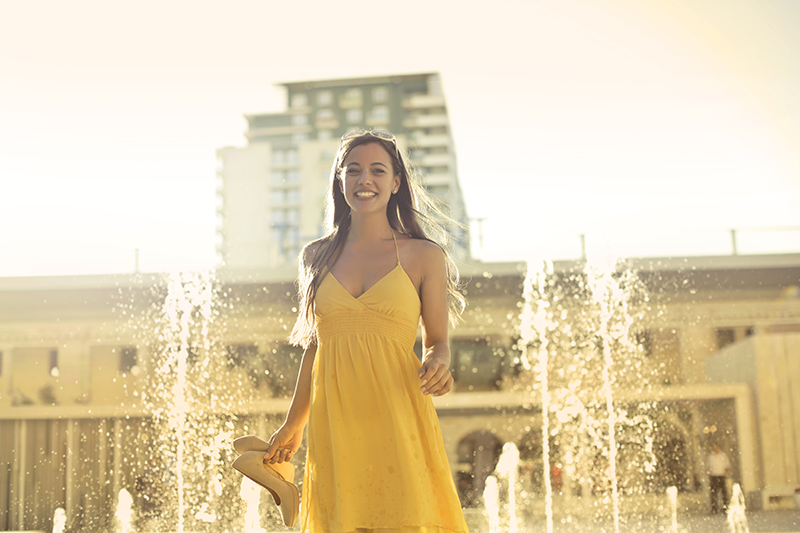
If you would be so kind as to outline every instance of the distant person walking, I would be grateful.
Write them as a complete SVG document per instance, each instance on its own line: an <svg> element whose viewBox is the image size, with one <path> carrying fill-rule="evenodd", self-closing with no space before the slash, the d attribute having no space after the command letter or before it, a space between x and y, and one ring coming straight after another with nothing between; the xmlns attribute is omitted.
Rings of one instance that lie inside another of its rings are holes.
<svg viewBox="0 0 800 533"><path fill-rule="evenodd" d="M728 499L726 480L731 471L731 465L728 456L720 450L719 446L715 444L712 448L712 452L708 455L708 465L710 485L711 514L727 511ZM721 496L722 502L721 507L718 503Z"/></svg>

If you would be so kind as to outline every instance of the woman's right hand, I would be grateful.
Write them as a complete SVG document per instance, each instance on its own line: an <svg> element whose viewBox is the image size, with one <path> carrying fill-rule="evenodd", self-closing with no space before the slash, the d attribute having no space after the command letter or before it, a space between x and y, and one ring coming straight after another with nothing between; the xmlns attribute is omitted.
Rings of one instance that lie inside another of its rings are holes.
<svg viewBox="0 0 800 533"><path fill-rule="evenodd" d="M284 424L272 435L268 441L270 446L263 459L263 464L270 464L279 463L291 460L293 456L301 446L303 435L303 429L293 430Z"/></svg>

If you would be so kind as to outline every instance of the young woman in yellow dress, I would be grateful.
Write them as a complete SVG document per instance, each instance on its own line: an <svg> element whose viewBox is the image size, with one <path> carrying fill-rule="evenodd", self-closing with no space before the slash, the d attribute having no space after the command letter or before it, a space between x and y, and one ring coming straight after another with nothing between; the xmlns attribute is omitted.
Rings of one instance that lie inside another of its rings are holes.
<svg viewBox="0 0 800 533"><path fill-rule="evenodd" d="M452 389L447 322L457 319L465 303L457 289L458 274L443 245L449 220L437 210L413 174L390 132L357 130L344 135L333 165L327 215L329 234L305 247L300 257L300 312L290 340L305 349L292 402L284 423L271 437L263 463L273 467L290 460L300 447L304 429L308 423L308 448L300 517L302 531L323 533L379 530L383 532L467 532L431 397L445 394ZM421 363L413 351L420 317L422 321L423 354Z"/></svg>

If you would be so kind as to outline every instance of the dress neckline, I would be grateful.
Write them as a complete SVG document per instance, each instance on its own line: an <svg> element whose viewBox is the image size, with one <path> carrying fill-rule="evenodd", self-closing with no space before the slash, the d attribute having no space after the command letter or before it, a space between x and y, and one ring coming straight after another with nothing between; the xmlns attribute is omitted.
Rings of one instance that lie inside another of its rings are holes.
<svg viewBox="0 0 800 533"><path fill-rule="evenodd" d="M405 273L400 260L399 249L394 229L392 229L392 235L395 247L397 262L394 268L389 271L358 296L357 297L350 293L339 280L335 277L330 269L327 270L327 275L334 279L339 286L355 300L359 300L390 275L399 268ZM408 277L407 272L406 275Z"/></svg>
<svg viewBox="0 0 800 533"><path fill-rule="evenodd" d="M398 262L395 267L383 276L367 289L358 296L357 297L350 293L336 277L329 270L327 273L336 283L342 290L355 300L359 300L372 290L384 280L392 274L398 269L400 269L405 272L400 263Z"/></svg>

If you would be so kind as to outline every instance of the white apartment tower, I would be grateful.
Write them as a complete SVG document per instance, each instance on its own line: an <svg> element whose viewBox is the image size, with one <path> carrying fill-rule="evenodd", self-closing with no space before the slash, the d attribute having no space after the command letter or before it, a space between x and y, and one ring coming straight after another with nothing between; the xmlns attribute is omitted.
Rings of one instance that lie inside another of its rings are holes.
<svg viewBox="0 0 800 533"><path fill-rule="evenodd" d="M431 193L449 206L451 216L467 228L467 216L457 174L456 159L445 99L438 72L283 83L287 93L287 110L283 112L248 116L247 146L221 148L217 153L220 164L218 175L218 229L217 248L218 260L227 270L259 270L292 266L304 244L322 235L325 199L328 193L330 168L342 134L353 129L387 129L395 134L401 147L409 150L412 161L418 166L426 186ZM454 228L455 256L464 259L468 254L468 237L464 229Z"/></svg>

